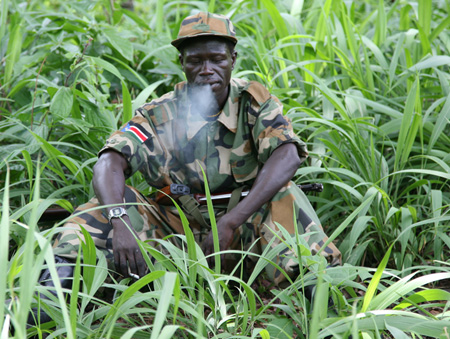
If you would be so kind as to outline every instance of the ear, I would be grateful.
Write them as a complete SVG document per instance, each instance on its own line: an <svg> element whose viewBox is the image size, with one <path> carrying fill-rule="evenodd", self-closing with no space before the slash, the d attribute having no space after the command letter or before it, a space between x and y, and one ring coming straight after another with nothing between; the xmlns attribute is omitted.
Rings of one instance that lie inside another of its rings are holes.
<svg viewBox="0 0 450 339"><path fill-rule="evenodd" d="M179 57L179 61L182 69L184 72L184 61L183 56L180 52Z"/></svg>
<svg viewBox="0 0 450 339"><path fill-rule="evenodd" d="M232 60L232 68L233 70L236 62L237 56L237 52L235 51L234 50L231 56Z"/></svg>

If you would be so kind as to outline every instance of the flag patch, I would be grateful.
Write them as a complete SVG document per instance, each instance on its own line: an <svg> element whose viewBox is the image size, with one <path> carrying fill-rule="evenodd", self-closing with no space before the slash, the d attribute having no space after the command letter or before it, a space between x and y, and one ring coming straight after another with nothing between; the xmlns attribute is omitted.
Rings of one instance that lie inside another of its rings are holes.
<svg viewBox="0 0 450 339"><path fill-rule="evenodd" d="M141 130L138 126L131 126L129 123L120 131L125 132L129 132L133 134L141 143L145 142L148 138Z"/></svg>

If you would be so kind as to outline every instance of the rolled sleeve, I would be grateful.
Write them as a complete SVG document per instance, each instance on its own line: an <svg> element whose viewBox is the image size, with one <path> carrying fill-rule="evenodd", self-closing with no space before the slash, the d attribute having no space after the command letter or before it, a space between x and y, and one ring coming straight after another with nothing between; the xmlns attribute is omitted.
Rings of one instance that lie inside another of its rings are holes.
<svg viewBox="0 0 450 339"><path fill-rule="evenodd" d="M134 117L118 131L114 132L108 139L104 147L100 150L99 155L106 150L113 150L122 154L128 163L128 171L124 174L128 177L139 171L143 174L149 184L156 185L162 180L161 168L164 168L164 152L155 133L148 120L142 117Z"/></svg>
<svg viewBox="0 0 450 339"><path fill-rule="evenodd" d="M120 131L116 131L108 138L103 148L99 151L98 156L100 156L104 151L109 150L113 150L123 155L126 160L128 164L128 168L126 173L125 173L127 177L129 177L139 170L142 166L143 162L143 157L136 157L135 154L142 154L142 150L140 150L140 145L129 136L125 133Z"/></svg>
<svg viewBox="0 0 450 339"><path fill-rule="evenodd" d="M282 105L273 99L271 99L263 105L253 130L253 134L256 141L256 146L258 153L258 159L260 163L265 163L275 149L284 144L289 143L294 143L297 148L299 156L302 162L305 160L308 155L306 144L298 138L298 137L294 132L290 121L282 112Z"/></svg>

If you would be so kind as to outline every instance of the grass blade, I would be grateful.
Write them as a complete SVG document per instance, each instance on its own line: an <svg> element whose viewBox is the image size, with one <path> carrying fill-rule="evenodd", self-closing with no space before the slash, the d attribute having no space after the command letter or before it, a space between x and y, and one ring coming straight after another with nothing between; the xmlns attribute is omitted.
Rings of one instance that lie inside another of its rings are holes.
<svg viewBox="0 0 450 339"><path fill-rule="evenodd" d="M0 42L5 34L7 25L7 19L9 4L10 1L8 0L2 0L1 4L0 19Z"/></svg>
<svg viewBox="0 0 450 339"><path fill-rule="evenodd" d="M221 272L221 260L219 252L220 252L220 247L219 243L217 226L215 218L214 208L212 203L211 196L207 179L206 174L200 164L199 165L201 168L203 174L205 189L205 193L207 200L207 206L211 224L211 232L213 233L215 264L215 272L219 275Z"/></svg>
<svg viewBox="0 0 450 339"><path fill-rule="evenodd" d="M434 147L435 144L439 138L450 120L450 95L448 95L444 105L442 109L438 114L436 123L434 125L432 133L429 141L428 142L428 146L427 150L429 154L430 153Z"/></svg>
<svg viewBox="0 0 450 339"><path fill-rule="evenodd" d="M424 33L427 37L430 35L431 28L432 8L432 0L418 0L418 18L419 24L422 29Z"/></svg>
<svg viewBox="0 0 450 339"><path fill-rule="evenodd" d="M418 128L414 112L415 105L419 89L418 90L419 85L418 84L419 80L418 76L411 89L406 102L405 109L403 115L399 134L398 139L397 148L397 152L395 156L395 163L394 168L395 170L402 169L405 165L406 160L408 159L411 151L412 146L411 141L415 138Z"/></svg>
<svg viewBox="0 0 450 339"><path fill-rule="evenodd" d="M9 167L7 163L4 191L2 203L2 214L0 224L0 256L4 260L0 260L0 305L4 305L8 278L8 261L4 258L8 258L9 242L9 196L10 176ZM3 326L9 327L6 321L3 321L0 327L0 333L3 333L3 331L8 331L8 328L3 328ZM4 315L5 307L0 307L0 319L5 319Z"/></svg>
<svg viewBox="0 0 450 339"><path fill-rule="evenodd" d="M10 34L6 54L6 59L5 63L3 83L6 85L9 83L12 77L14 65L19 61L20 55L22 47L22 23L19 17L19 13L16 12L15 14L11 16L10 23Z"/></svg>
<svg viewBox="0 0 450 339"><path fill-rule="evenodd" d="M393 243L388 249L376 271L372 278L370 283L366 291L363 301L362 309L360 310L365 313L368 309L377 289L380 282L381 277L387 265L393 246Z"/></svg>
<svg viewBox="0 0 450 339"><path fill-rule="evenodd" d="M155 339L159 338L160 333L166 318L166 314L167 314L174 290L175 286L179 283L177 275L171 272L165 275L164 282L164 286L160 297L160 301L157 308L155 320L154 320L152 333L150 339Z"/></svg>
<svg viewBox="0 0 450 339"><path fill-rule="evenodd" d="M129 92L125 82L123 80L122 82L122 95L123 105L122 120L122 124L126 123L127 122L132 119L133 114L132 107L131 96Z"/></svg>
<svg viewBox="0 0 450 339"><path fill-rule="evenodd" d="M380 46L385 42L386 38L387 26L386 11L384 5L384 0L379 0L378 5L378 9L376 18L376 22L374 39L374 43L379 46Z"/></svg>

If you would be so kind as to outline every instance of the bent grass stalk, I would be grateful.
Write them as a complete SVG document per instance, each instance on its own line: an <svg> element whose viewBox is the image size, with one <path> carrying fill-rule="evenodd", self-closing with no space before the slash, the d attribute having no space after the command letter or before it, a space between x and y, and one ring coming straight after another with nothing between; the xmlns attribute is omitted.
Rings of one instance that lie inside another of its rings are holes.
<svg viewBox="0 0 450 339"><path fill-rule="evenodd" d="M9 223L10 225L9 216L9 187L10 173L8 164L6 164L6 172L5 189L3 194L2 207L2 215L0 223L0 258L9 258L8 248L9 250ZM9 279L8 264L8 260L0 260L0 305L5 304L5 296L7 295L8 283ZM0 328L0 334L2 338L5 338L9 329L10 319L10 315L5 313L5 308L0 306L0 319L4 319Z"/></svg>

